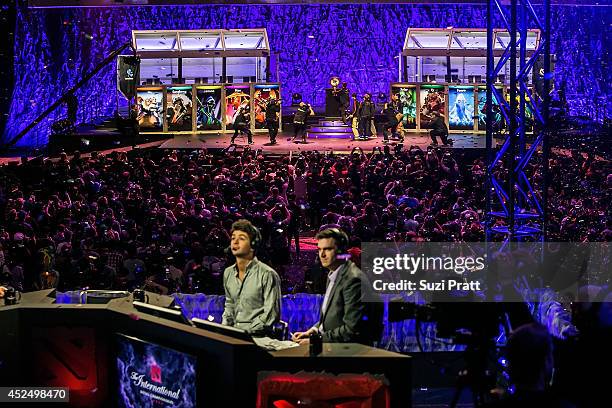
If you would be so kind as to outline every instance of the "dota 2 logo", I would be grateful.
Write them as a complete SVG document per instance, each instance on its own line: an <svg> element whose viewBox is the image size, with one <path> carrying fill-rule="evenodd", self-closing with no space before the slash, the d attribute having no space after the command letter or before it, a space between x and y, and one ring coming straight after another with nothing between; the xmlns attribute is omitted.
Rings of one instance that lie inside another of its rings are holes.
<svg viewBox="0 0 612 408"><path fill-rule="evenodd" d="M150 375L151 381L155 382L159 384L162 383L162 377L161 368L157 364L153 364L150 369Z"/></svg>

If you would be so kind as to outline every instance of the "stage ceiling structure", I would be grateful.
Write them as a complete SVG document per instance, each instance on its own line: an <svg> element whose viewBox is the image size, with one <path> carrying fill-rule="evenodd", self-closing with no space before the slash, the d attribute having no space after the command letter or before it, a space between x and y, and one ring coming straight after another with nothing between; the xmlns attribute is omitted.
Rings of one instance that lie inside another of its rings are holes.
<svg viewBox="0 0 612 408"><path fill-rule="evenodd" d="M405 0L401 1L397 0L289 0L210 0L203 4L202 0L28 0L28 6L31 8L60 8L83 7L115 7L140 6L185 5L211 5L216 4L237 5L241 4L248 5L283 5L328 4L454 4L480 4L484 6L487 4L487 0ZM589 6L587 7L600 6L605 7L609 6L608 0L551 0L551 5ZM535 0L530 4L537 5L543 4L543 0ZM511 0L502 0L501 3L510 5Z"/></svg>

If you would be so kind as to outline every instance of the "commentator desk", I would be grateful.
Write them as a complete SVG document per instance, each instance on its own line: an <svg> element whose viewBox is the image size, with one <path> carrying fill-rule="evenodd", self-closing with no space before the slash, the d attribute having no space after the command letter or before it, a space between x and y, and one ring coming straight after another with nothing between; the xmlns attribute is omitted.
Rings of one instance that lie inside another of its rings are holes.
<svg viewBox="0 0 612 408"><path fill-rule="evenodd" d="M110 300L107 304L55 304L53 291L25 293L19 305L8 306L0 305L0 386L70 386L71 406L116 406L118 397L116 337L120 334L193 356L197 361L197 378L196 383L198 407L255 407L258 373L274 371L294 373L301 371L324 371L328 373L366 373L384 375L389 382L392 407L409 407L411 395L411 357L357 344L324 344L322 354L316 357L309 357L308 348L303 346L269 353L253 343L137 311L132 305L132 296ZM165 307L172 303L172 298L149 293L149 303Z"/></svg>

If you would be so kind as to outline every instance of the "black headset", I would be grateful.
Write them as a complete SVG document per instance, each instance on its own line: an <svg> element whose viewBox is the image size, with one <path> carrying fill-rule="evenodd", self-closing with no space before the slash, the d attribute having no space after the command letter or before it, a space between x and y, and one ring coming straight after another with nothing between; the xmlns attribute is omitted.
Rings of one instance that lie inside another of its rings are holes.
<svg viewBox="0 0 612 408"><path fill-rule="evenodd" d="M254 230L254 235L251 241L251 247L256 251L258 250L260 245L262 241L262 236L260 231L258 227L257 227L253 225L252 226Z"/></svg>

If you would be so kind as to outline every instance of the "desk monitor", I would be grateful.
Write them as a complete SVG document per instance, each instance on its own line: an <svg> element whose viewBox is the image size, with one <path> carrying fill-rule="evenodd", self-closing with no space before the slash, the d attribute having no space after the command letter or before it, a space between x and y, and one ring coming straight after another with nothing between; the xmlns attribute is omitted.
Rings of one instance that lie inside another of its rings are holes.
<svg viewBox="0 0 612 408"><path fill-rule="evenodd" d="M198 381L197 370L197 360L195 356L136 338L116 333L116 366L117 374L115 388L117 394L116 401L118 407L164 408L177 407L195 407L199 405L196 398Z"/></svg>
<svg viewBox="0 0 612 408"><path fill-rule="evenodd" d="M252 341L252 337L247 331L231 326L221 324L203 319L198 318L194 318L190 321L197 327L206 330L221 334L242 340L248 341Z"/></svg>
<svg viewBox="0 0 612 408"><path fill-rule="evenodd" d="M153 305L137 301L134 301L133 304L134 308L140 312L163 318L176 322L191 325L190 321L183 315L182 311L178 309L166 308Z"/></svg>

